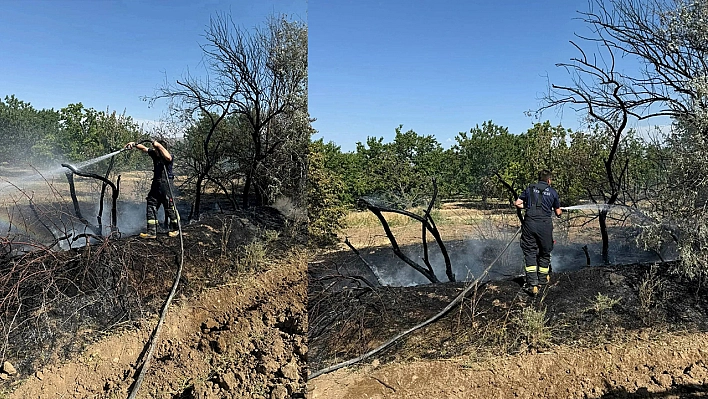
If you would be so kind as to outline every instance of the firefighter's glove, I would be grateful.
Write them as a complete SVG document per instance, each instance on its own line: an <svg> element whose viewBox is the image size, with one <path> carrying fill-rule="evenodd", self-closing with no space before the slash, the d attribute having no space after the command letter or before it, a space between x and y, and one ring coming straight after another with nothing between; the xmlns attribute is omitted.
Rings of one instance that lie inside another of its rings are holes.
<svg viewBox="0 0 708 399"><path fill-rule="evenodd" d="M126 144L125 149L131 150L135 145L135 143L134 142L130 142Z"/></svg>

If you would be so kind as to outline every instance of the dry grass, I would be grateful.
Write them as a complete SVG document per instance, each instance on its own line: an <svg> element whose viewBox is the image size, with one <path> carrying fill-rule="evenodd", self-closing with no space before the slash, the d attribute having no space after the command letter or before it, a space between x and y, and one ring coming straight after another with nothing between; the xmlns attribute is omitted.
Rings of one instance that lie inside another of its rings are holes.
<svg viewBox="0 0 708 399"><path fill-rule="evenodd" d="M665 282L658 274L656 265L653 265L645 274L639 285L638 294L640 302L640 310L642 314L648 315L652 309L652 308L656 306L660 296L664 290Z"/></svg>
<svg viewBox="0 0 708 399"><path fill-rule="evenodd" d="M503 238L506 231L514 231L520 224L515 211L498 202L495 209L479 209L471 206L469 202L458 201L445 203L438 209L434 209L431 214L444 241L463 240L470 237L483 239L494 238ZM346 236L356 248L388 246L389 242L377 217L369 211L351 211L345 217L346 228L340 234L342 242ZM562 220L554 223L556 227L554 235L558 243L571 242L591 243L600 241L599 227L594 214L590 212L574 211L565 213ZM399 244L404 245L420 243L421 237L420 223L403 215L388 213L384 213L386 219ZM608 227L620 226L621 222L608 219ZM419 214L423 213L423 208L412 208L407 211Z"/></svg>
<svg viewBox="0 0 708 399"><path fill-rule="evenodd" d="M507 211L491 210L482 210L460 207L454 203L444 204L442 208L433 210L431 214L444 240L459 240L472 236L477 236L480 224L490 220L501 227L507 225L510 218ZM368 211L351 211L345 218L346 227L341 234L342 237L348 237L355 246L384 246L390 244L376 215ZM400 245L406 245L420 242L421 234L421 226L419 222L403 215L387 213L385 215L391 229ZM417 214L423 214L422 208L415 208L407 210Z"/></svg>

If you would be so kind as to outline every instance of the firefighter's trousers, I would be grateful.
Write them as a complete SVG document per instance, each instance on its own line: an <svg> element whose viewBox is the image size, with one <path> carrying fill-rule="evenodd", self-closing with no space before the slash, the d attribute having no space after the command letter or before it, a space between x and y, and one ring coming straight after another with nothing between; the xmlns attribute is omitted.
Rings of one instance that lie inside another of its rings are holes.
<svg viewBox="0 0 708 399"><path fill-rule="evenodd" d="M155 235L157 232L157 227L159 223L157 214L160 206L164 207L165 213L169 221L169 228L173 231L178 230L178 220L179 216L176 210L173 199L170 194L169 180L165 179L161 179L152 181L150 190L147 197L147 207L146 211L147 227L147 233Z"/></svg>
<svg viewBox="0 0 708 399"><path fill-rule="evenodd" d="M524 254L525 264L526 280L528 284L533 286L545 284L548 280L551 267L551 252L553 249L553 224L550 217L536 218L529 218L527 217L523 223L520 241L520 246Z"/></svg>

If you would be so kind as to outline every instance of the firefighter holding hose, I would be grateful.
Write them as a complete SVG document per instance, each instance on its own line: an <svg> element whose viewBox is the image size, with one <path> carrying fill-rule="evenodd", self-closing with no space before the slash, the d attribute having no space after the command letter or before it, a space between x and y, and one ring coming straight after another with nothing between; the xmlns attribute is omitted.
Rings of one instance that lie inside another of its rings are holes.
<svg viewBox="0 0 708 399"><path fill-rule="evenodd" d="M551 261L551 253L554 244L553 235L553 226L552 217L554 213L559 218L562 213L558 193L551 187L552 173L545 169L539 172L538 182L529 186L514 203L517 208L526 209L521 231L520 246L524 254L525 262L526 286L528 292L532 295L538 294L541 287L546 285L550 281Z"/></svg>
<svg viewBox="0 0 708 399"><path fill-rule="evenodd" d="M152 149L140 143L132 142L127 143L125 149L138 149L148 154L153 162L153 176L151 186L147 198L146 219L147 217L147 229L145 233L140 233L141 238L155 239L157 235L157 230L158 220L157 215L159 207L163 206L166 214L169 219L169 229L168 236L173 237L179 235L179 231L178 220L179 216L176 210L170 189L170 181L174 178L173 169L173 157L165 147L166 143L162 140L151 140Z"/></svg>

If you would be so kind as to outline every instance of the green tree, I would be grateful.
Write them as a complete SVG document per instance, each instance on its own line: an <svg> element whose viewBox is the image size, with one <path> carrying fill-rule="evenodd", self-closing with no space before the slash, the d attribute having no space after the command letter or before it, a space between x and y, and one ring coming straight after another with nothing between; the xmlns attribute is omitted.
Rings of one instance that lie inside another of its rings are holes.
<svg viewBox="0 0 708 399"><path fill-rule="evenodd" d="M358 164L365 173L366 184L362 195L376 195L386 199L399 206L408 207L421 204L425 198L429 198L432 194L432 179L438 176L443 160L443 148L432 135L420 135L412 130L402 132L402 125L396 128L396 134L394 140L389 143L384 143L382 138L368 137L366 144L358 143L356 152L358 159Z"/></svg>
<svg viewBox="0 0 708 399"><path fill-rule="evenodd" d="M458 175L458 184L467 187L470 194L481 197L484 202L488 197L514 200L523 188L535 180L539 170L545 168L552 170L558 169L565 150L565 129L560 126L552 127L549 122L536 124L526 132L518 135L512 134L506 128L488 121L471 129L469 133L460 133L456 138L457 143L453 148L461 162Z"/></svg>
<svg viewBox="0 0 708 399"><path fill-rule="evenodd" d="M461 169L458 175L458 184L466 188L471 195L480 196L484 203L490 197L499 197L503 195L497 180L497 174L503 174L503 170L514 161L520 152L518 137L509 133L508 128L494 124L492 121L485 121L482 126L476 125L469 133L461 132L455 137L456 143L454 147L461 162Z"/></svg>
<svg viewBox="0 0 708 399"><path fill-rule="evenodd" d="M55 158L51 152L45 151L43 144L45 137L56 135L60 127L60 114L52 109L37 110L29 103L18 99L13 94L0 101L0 151L0 162L15 163L24 163L28 162L38 165L45 165Z"/></svg>
<svg viewBox="0 0 708 399"><path fill-rule="evenodd" d="M343 220L346 213L346 207L341 195L344 190L344 184L340 176L334 171L326 167L327 155L327 146L321 139L310 143L308 155L307 198L308 222L308 230L311 240L328 243L335 242L337 234L344 225Z"/></svg>
<svg viewBox="0 0 708 399"><path fill-rule="evenodd" d="M122 148L127 142L144 139L147 137L129 115L106 111L97 111L92 108L85 108L80 102L63 108L59 111L60 121L60 128L56 133L47 135L39 142L43 151L47 152L47 156L54 154L52 158L57 162L67 160L71 162L82 161L107 154ZM139 155L132 153L126 153L125 156L120 157L116 165L117 170L136 164Z"/></svg>

